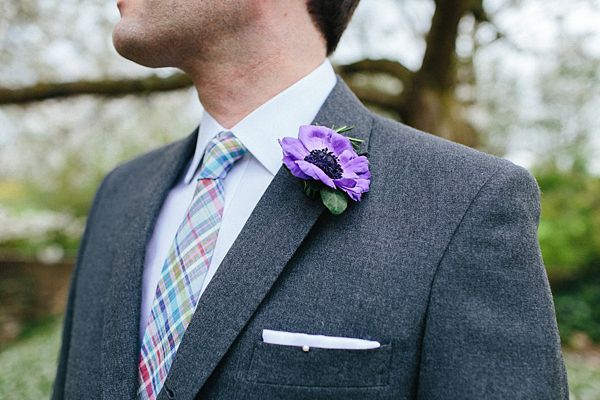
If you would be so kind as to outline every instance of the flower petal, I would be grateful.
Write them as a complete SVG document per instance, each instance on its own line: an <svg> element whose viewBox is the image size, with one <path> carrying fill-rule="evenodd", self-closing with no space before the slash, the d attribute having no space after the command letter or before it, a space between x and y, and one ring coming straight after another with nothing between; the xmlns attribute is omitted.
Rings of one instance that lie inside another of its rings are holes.
<svg viewBox="0 0 600 400"><path fill-rule="evenodd" d="M365 193L369 191L370 187L370 180L368 179L358 179L356 182L355 190L356 189L361 191L361 193Z"/></svg>
<svg viewBox="0 0 600 400"><path fill-rule="evenodd" d="M334 183L332 179L328 176L319 168L313 164L305 161L298 161L296 162L302 171L302 172L316 180L320 180L321 181L328 186L334 189L336 188Z"/></svg>
<svg viewBox="0 0 600 400"><path fill-rule="evenodd" d="M305 147L300 140L292 138L287 137L278 141L283 150L284 156L289 156L296 160L300 160L305 158L309 153L309 152Z"/></svg>
<svg viewBox="0 0 600 400"><path fill-rule="evenodd" d="M332 131L328 128L321 126L300 126L298 137L299 139L309 152L316 149L320 150L328 147L329 141L329 137Z"/></svg>
<svg viewBox="0 0 600 400"><path fill-rule="evenodd" d="M295 160L288 156L284 156L282 161L284 165L288 168L293 175L301 179L307 180L312 178L303 172L302 171Z"/></svg>
<svg viewBox="0 0 600 400"><path fill-rule="evenodd" d="M347 193L352 200L357 201L361 201L361 195L369 191L370 180L366 179L339 179L334 181L337 186L342 190Z"/></svg>
<svg viewBox="0 0 600 400"><path fill-rule="evenodd" d="M367 170L365 173L362 173L358 174L359 179L364 179L369 180L371 176L370 171Z"/></svg>
<svg viewBox="0 0 600 400"><path fill-rule="evenodd" d="M360 177L359 175L354 172L349 170L344 170L343 173L342 177L339 179L353 179L351 180L359 179Z"/></svg>
<svg viewBox="0 0 600 400"><path fill-rule="evenodd" d="M334 180L334 184L335 183L337 187L344 189L345 188L352 188L356 186L356 179L355 179L341 178L343 179L338 179Z"/></svg>
<svg viewBox="0 0 600 400"><path fill-rule="evenodd" d="M345 152L350 151L348 152L354 153L352 145L348 138L334 131L331 133L330 144L329 149L334 152L335 156L339 156Z"/></svg>
<svg viewBox="0 0 600 400"><path fill-rule="evenodd" d="M363 174L368 172L369 163L368 159L364 156L356 156L352 158L348 153L349 152L344 152L339 158L340 164L343 168L344 172L349 171L353 172L357 174Z"/></svg>

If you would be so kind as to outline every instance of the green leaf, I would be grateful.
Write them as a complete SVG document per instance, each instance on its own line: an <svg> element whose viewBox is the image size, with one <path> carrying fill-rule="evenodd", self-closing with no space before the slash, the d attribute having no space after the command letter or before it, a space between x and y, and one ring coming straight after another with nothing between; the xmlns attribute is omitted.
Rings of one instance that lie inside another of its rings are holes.
<svg viewBox="0 0 600 400"><path fill-rule="evenodd" d="M344 125L344 126L337 128L336 129L334 124L331 129L341 134L349 131L353 129L354 127L355 126L351 126L349 127Z"/></svg>
<svg viewBox="0 0 600 400"><path fill-rule="evenodd" d="M314 180L304 180L303 183L304 185L303 190L306 195L310 197L314 197L321 189L325 187L325 185L318 181Z"/></svg>
<svg viewBox="0 0 600 400"><path fill-rule="evenodd" d="M320 194L324 205L329 209L332 214L337 215L341 214L347 207L348 202L348 198L343 193L334 190L328 187L327 187L320 190Z"/></svg>
<svg viewBox="0 0 600 400"><path fill-rule="evenodd" d="M307 181L303 181L303 190L306 195L310 197L312 193L311 190L310 185L308 185Z"/></svg>

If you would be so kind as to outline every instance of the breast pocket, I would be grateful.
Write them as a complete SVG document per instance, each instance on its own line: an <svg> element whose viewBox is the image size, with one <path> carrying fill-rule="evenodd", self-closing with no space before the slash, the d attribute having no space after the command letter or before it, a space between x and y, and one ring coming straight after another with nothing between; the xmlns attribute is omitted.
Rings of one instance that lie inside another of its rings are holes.
<svg viewBox="0 0 600 400"><path fill-rule="evenodd" d="M388 372L390 359L392 352L392 345L383 345L379 348L364 350L331 349L311 348L307 351L301 347L270 344L259 341L255 344L249 369L247 375L247 381L265 384L311 387L340 387L352 388L384 386L388 384Z"/></svg>

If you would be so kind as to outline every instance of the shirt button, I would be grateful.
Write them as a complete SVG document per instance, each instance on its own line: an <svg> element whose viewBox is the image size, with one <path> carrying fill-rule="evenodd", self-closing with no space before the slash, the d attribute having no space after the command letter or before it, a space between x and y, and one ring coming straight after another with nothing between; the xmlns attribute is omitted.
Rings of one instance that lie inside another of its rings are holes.
<svg viewBox="0 0 600 400"><path fill-rule="evenodd" d="M305 352L309 352L310 348L308 345L304 345L303 347L302 345L302 350Z"/></svg>

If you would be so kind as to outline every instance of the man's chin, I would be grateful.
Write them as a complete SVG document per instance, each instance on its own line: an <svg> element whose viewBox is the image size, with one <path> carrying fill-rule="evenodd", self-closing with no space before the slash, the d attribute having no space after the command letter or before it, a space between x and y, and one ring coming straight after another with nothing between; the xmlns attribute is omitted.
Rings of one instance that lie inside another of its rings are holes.
<svg viewBox="0 0 600 400"><path fill-rule="evenodd" d="M117 24L114 29L112 37L114 46L117 52L123 57L141 65L152 68L157 68L170 66L168 62L164 59L164 53L156 50L155 46L151 46L146 40L143 40L144 35L136 34L130 30Z"/></svg>

